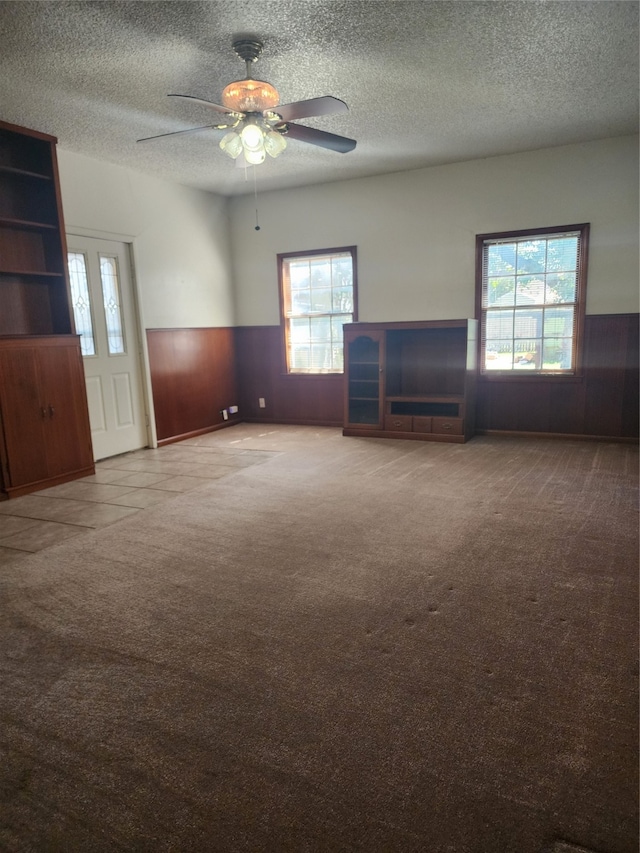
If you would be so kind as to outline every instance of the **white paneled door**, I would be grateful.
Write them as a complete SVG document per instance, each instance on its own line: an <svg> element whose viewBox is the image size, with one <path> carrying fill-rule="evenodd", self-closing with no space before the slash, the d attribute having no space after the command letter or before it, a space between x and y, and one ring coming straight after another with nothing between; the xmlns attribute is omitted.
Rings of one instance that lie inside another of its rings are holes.
<svg viewBox="0 0 640 853"><path fill-rule="evenodd" d="M148 441L142 383L139 340L128 246L119 242L68 235L68 259L76 332L80 333L95 461L146 446Z"/></svg>

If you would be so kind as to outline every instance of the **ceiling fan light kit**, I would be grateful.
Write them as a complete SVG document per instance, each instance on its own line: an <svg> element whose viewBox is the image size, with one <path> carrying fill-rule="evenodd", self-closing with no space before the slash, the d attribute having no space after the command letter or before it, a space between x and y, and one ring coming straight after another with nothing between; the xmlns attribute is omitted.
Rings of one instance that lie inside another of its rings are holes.
<svg viewBox="0 0 640 853"><path fill-rule="evenodd" d="M229 156L234 159L244 152L244 158L250 165L258 165L263 162L266 154L274 158L280 155L285 149L287 144L281 130L277 131L272 128L277 125L282 125L280 116L268 113L262 114L249 113L242 121L242 126L240 130L234 130L226 134L219 143L221 149Z"/></svg>
<svg viewBox="0 0 640 853"><path fill-rule="evenodd" d="M138 142L207 129L229 130L220 141L219 145L223 152L236 161L242 155L247 164L258 165L264 161L267 154L275 159L287 148L286 136L344 154L357 146L354 140L291 122L299 118L348 112L348 107L344 102L331 96L320 97L279 106L279 92L270 83L251 78L250 65L257 60L263 49L262 41L252 38L242 38L233 42L233 50L246 64L246 78L229 84L223 89L221 105L189 95L170 95L176 97L188 99L225 115L225 120L214 124L139 139Z"/></svg>

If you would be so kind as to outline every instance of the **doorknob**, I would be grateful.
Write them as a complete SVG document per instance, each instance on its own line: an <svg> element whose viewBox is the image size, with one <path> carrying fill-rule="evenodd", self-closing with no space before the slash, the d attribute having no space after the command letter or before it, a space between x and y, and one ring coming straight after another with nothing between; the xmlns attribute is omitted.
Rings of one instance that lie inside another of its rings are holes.
<svg viewBox="0 0 640 853"><path fill-rule="evenodd" d="M49 414L52 419L55 413L55 409L50 403L49 405Z"/></svg>

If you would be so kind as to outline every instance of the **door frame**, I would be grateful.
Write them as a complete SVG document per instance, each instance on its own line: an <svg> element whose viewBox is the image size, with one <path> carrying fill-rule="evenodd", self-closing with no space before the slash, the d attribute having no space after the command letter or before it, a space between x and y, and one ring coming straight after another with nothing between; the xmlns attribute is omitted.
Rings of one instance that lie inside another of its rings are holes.
<svg viewBox="0 0 640 853"><path fill-rule="evenodd" d="M139 346L138 353L138 360L142 383L142 395L148 446L154 449L158 447L153 400L149 356L143 316L142 301L138 277L136 271L136 240L133 236L87 228L66 224L65 230L68 244L74 236L116 241L125 244L127 251L131 275L134 317Z"/></svg>

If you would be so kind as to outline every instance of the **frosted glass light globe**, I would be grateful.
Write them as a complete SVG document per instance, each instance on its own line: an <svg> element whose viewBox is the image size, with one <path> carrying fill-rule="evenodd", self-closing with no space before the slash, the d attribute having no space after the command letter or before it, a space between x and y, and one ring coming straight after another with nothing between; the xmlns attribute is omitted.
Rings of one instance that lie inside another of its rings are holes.
<svg viewBox="0 0 640 853"><path fill-rule="evenodd" d="M264 148L257 150L249 150L245 149L244 155L247 162L252 165L258 165L264 162L265 158L265 152Z"/></svg>
<svg viewBox="0 0 640 853"><path fill-rule="evenodd" d="M274 158L278 156L285 150L287 143L285 137L276 131L271 130L265 135L264 146L267 153Z"/></svg>
<svg viewBox="0 0 640 853"><path fill-rule="evenodd" d="M263 147L263 131L256 125L248 122L244 127L241 133L242 143L244 147L250 151L256 151Z"/></svg>
<svg viewBox="0 0 640 853"><path fill-rule="evenodd" d="M220 148L230 157L233 159L237 159L243 148L241 138L237 133L232 131L226 134L221 140L219 144Z"/></svg>

